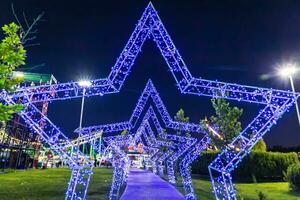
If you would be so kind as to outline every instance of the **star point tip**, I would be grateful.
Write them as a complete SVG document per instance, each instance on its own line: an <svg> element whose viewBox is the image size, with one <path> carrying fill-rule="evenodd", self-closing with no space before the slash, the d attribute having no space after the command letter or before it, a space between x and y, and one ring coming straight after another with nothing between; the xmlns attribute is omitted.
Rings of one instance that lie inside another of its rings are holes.
<svg viewBox="0 0 300 200"><path fill-rule="evenodd" d="M150 0L147 7L150 7L154 9L155 11L155 9L153 4Z"/></svg>
<svg viewBox="0 0 300 200"><path fill-rule="evenodd" d="M153 86L153 83L151 79L149 78L147 82L147 84L152 84Z"/></svg>

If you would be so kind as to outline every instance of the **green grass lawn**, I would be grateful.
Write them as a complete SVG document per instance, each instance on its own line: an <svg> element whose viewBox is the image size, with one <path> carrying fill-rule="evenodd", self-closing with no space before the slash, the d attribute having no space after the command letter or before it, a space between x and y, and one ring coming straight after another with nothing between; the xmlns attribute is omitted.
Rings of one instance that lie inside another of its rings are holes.
<svg viewBox="0 0 300 200"><path fill-rule="evenodd" d="M60 200L64 199L65 192L70 175L70 171L67 169L61 168L63 169L32 170L28 170L24 171L19 170L15 171L11 171L4 174L0 174L0 200L56 200ZM88 199L91 200L107 199L107 198L111 183L112 171L111 169L95 169L91 182L88 193Z"/></svg>
<svg viewBox="0 0 300 200"><path fill-rule="evenodd" d="M45 170L10 171L4 174L0 174L0 200L52 200L60 200L64 199L65 191L70 174L69 169L49 169ZM288 184L283 182L277 183L269 183L247 184L236 184L237 190L245 200L258 200L258 191L264 192L267 196L269 200L300 200L300 194L296 194L289 191ZM112 174L112 169L95 169L93 177L89 188L88 197L89 200L103 200L107 198L110 187ZM211 192L212 191L210 182L205 180L193 179L194 186L199 199L208 200L213 200L214 198Z"/></svg>
<svg viewBox="0 0 300 200"><path fill-rule="evenodd" d="M288 185L288 183L284 182L277 182L275 183L259 183L255 184L251 183L249 184L245 184L237 183L236 186L237 191L239 195L245 199L243 200L258 200L258 192L260 191L267 195L267 200L300 200L300 194L296 194L290 191ZM198 198L198 199L213 200L214 200L214 196L212 194L212 189L210 181L203 180L197 179L193 179L194 188L195 188Z"/></svg>

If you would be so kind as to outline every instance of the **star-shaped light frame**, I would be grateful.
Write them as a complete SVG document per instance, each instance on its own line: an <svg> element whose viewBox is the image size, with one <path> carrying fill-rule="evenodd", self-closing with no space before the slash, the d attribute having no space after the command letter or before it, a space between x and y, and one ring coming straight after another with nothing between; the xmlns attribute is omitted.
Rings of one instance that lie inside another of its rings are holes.
<svg viewBox="0 0 300 200"><path fill-rule="evenodd" d="M130 135L120 136L110 136L104 139L108 144L108 146L112 146L113 143L113 149L117 151L115 152L117 156L120 160L114 158L114 164L118 163L117 166L114 166L114 171L113 180L110 193L109 200L117 199L120 190L121 184L125 182L126 176L128 172L128 163L124 162L124 160L128 160L127 155L122 151L120 152L121 147L122 147L126 144L138 143L142 143L144 147L150 155L152 163L153 172L157 174L159 168L162 164L162 162L169 159L172 155L176 155L178 153L182 155L186 153L183 157L180 163L180 171L182 179L182 182L184 186L186 199L190 199L191 195L194 199L195 194L193 189L192 182L186 180L191 180L190 176L189 167L190 163L193 161L190 156L189 152L193 152L195 148L199 149L197 153L194 152L195 158L199 156L203 150L207 148L209 141L207 137L205 137L201 140L198 140L181 136L166 134L161 134L159 135L166 140L160 140L154 136L154 132L158 132L152 130L148 120L143 120L142 124L134 136ZM174 171L174 167L172 164L171 176L170 178L169 165L168 166L168 176L169 180L175 179ZM168 147L168 150L165 152L161 151L160 147ZM144 137L146 142L143 141L142 137ZM179 156L177 156L178 160ZM171 160L174 162L175 160Z"/></svg>
<svg viewBox="0 0 300 200"><path fill-rule="evenodd" d="M153 172L157 173L159 164L166 160L168 178L171 183L175 183L174 164L181 156L182 158L182 162L180 162L180 170L185 191L185 195L186 199L195 199L196 197L193 188L190 174L189 167L193 160L197 158L207 147L210 141L202 126L198 124L179 122L172 120L168 112L151 80L149 80L140 97L129 120L124 122L92 126L78 129L74 132L80 132L85 135L90 135L101 130L104 132L104 140L115 150L116 154L120 159L115 159L114 163L119 162L123 164L119 165L115 165L119 169L114 169L113 181L109 199L116 199L118 196L121 184L124 180L128 171L124 170L128 166L125 160L128 160L125 155L124 151L121 151L121 147L125 144L136 143L141 140L142 135L146 142L143 142L144 146L154 149L159 149L156 151L152 151L151 156ZM125 129L127 130L132 139L128 139L128 136L124 137L120 136L121 135L105 137L106 134L118 133ZM177 132L179 131L188 132L194 136L196 136L191 138L173 134ZM161 147L164 146L169 149L165 152L161 151L159 147ZM172 131L172 134L165 134L166 129L168 133ZM160 122L158 116L159 116L162 122ZM153 109L157 110L158 114Z"/></svg>
<svg viewBox="0 0 300 200"><path fill-rule="evenodd" d="M131 70L135 60L147 38L151 38L156 43L172 74L181 93L216 98L224 98L229 100L260 104L265 106L240 134L233 141L230 146L236 146L241 150L237 151L228 148L221 152L215 160L209 166L210 173L216 199L236 199L236 194L232 182L231 172L235 169L245 156L250 153L253 146L263 137L285 112L291 108L300 95L300 94L287 91L242 85L209 80L193 77L187 67L171 39L152 4L149 3L121 54L116 62L107 78L94 80L93 79L91 87L86 89L86 94L84 94L84 89L75 82L64 83L47 86L41 86L21 88L12 94L3 91L1 97L8 104L13 104L17 102L22 98L28 101L29 108L32 112L37 113L36 109L32 103L46 101L63 100L81 97L84 95L89 96L104 95L119 92ZM45 131L41 129L27 112L23 111L20 115L32 129L36 133L40 135L48 145L49 144L61 157L67 157L71 166L77 166L73 158L66 154L64 150L55 143L52 137L52 131L47 129L56 129L55 133L59 132L58 137L66 138L50 120L46 122L48 127ZM73 184L70 180L68 191L77 191L71 188L76 188L77 180ZM67 191L67 199L75 199L76 195ZM78 172L74 171L71 179L78 176ZM88 185L88 181L83 181L84 188ZM47 119L43 115L42 119ZM124 123L119 125L123 127ZM85 198L84 195L79 198ZM78 192L83 194L86 192Z"/></svg>
<svg viewBox="0 0 300 200"><path fill-rule="evenodd" d="M65 197L66 200L79 200L86 199L87 191L90 179L93 172L93 163L83 154L79 150L76 145L75 145L61 132L59 128L52 123L47 116L44 115L32 102L30 97L24 96L17 101L17 103L21 103L24 107L22 111L17 114L22 117L22 118L31 131L41 136L41 141L49 145L50 149L60 156L60 158L66 162L72 171ZM14 100L4 92L2 92L2 96L5 102L10 105L16 104L16 101ZM74 153L70 153L67 149L71 147L74 151Z"/></svg>

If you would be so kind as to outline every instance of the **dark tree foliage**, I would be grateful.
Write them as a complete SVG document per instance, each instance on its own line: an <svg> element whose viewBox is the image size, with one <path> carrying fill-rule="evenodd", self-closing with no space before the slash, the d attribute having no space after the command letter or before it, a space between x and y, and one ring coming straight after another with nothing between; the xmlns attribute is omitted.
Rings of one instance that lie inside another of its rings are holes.
<svg viewBox="0 0 300 200"><path fill-rule="evenodd" d="M180 108L174 117L174 120L179 122L183 122L185 123L189 122L189 117L185 116L185 113L183 109L181 107L181 110ZM185 135L185 136L189 137L191 136L190 133L186 132ZM180 131L178 131L177 134L179 135L184 134Z"/></svg>
<svg viewBox="0 0 300 200"><path fill-rule="evenodd" d="M129 131L126 129L122 131L121 134L122 135L127 135Z"/></svg>
<svg viewBox="0 0 300 200"><path fill-rule="evenodd" d="M255 151L266 152L267 151L267 147L265 141L262 139L258 141L254 146L252 150Z"/></svg>
<svg viewBox="0 0 300 200"><path fill-rule="evenodd" d="M290 188L295 191L298 192L300 192L300 164L299 162L297 163L292 165L288 168L286 178L289 183Z"/></svg>
<svg viewBox="0 0 300 200"><path fill-rule="evenodd" d="M5 90L9 92L13 91L18 84L23 80L17 77L13 77L13 71L19 67L25 65L26 51L23 46L21 40L21 36L18 34L20 29L18 25L14 23L12 23L3 26L2 29L4 36L0 43L0 89ZM12 118L13 114L20 111L22 108L22 106L17 104L15 105L5 105L2 103L0 103L0 121L6 121Z"/></svg>
<svg viewBox="0 0 300 200"><path fill-rule="evenodd" d="M234 138L239 134L242 129L241 125L240 118L243 113L243 109L241 109L237 107L232 107L228 101L224 99L219 98L210 100L215 111L215 115L210 117L209 119L205 119L200 122L206 129L210 134L212 142L211 144L217 149L222 149L226 146L231 143ZM206 128L209 126L215 131L211 131L211 129ZM215 134L217 133L218 135Z"/></svg>

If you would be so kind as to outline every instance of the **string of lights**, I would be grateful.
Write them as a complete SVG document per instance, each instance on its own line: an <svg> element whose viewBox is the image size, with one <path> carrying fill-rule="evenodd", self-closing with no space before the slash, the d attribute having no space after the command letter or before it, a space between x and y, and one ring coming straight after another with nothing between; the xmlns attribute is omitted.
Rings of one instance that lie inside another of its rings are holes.
<svg viewBox="0 0 300 200"><path fill-rule="evenodd" d="M126 179L128 175L130 164L129 159L127 155L124 150L120 149L122 147L131 143L132 143L132 139L133 138L128 135L124 136L122 136L110 137L104 138L104 140L112 149L114 153L113 160L113 162L112 160L114 170L113 173L112 184L111 189L109 195L109 200L115 200L119 198L119 194L121 186L126 182Z"/></svg>
<svg viewBox="0 0 300 200"><path fill-rule="evenodd" d="M66 147L73 147L75 150L77 147L73 145L65 135L37 108L31 103L29 99L23 98L24 109L18 113L24 120L27 125L31 131L40 135L41 136L41 140L49 145L52 151L53 151L58 155L68 164L72 171L71 177L68 186L66 193L66 199L85 199L86 194L91 175L92 175L93 163L84 155L79 151L74 151L77 152L72 155L68 152ZM11 105L16 104L13 100L7 97L6 102ZM64 141L64 144L63 144L59 141ZM43 124L43 126L40 125Z"/></svg>
<svg viewBox="0 0 300 200"><path fill-rule="evenodd" d="M183 178L190 177L189 166L197 157L195 152L192 157L188 152L190 151L197 152L199 156L204 148L206 148L209 142L206 132L204 132L202 127L198 124L178 122L172 120L158 93L150 79L144 89L128 122L108 124L86 127L82 128L81 132L85 134L90 134L96 131L107 130L102 133L112 133L121 131L120 127L126 127L128 132L126 135L122 135L108 136L104 137L104 141L108 143L107 146L115 146L113 149L115 152L114 156L118 158L126 158L125 153L124 146L135 145L140 141L146 149L149 154L152 165L152 169L154 173L163 172L163 162L168 162L167 172L170 180L175 180L174 166L177 160L181 159L185 160L185 164L181 166L182 176ZM128 164L127 161L114 158L115 165L119 168L114 169L113 182L111 188L110 199L116 199L121 186L125 178L120 178L122 174L127 174L129 172L124 170L124 166ZM176 133L177 131L195 133L196 137L187 137L182 135L170 134L168 132ZM192 188L192 183L187 181L182 182L186 184L185 188ZM161 123L158 117L158 115L161 119ZM198 147L203 144L202 148ZM186 196L190 195L191 191Z"/></svg>
<svg viewBox="0 0 300 200"><path fill-rule="evenodd" d="M34 116L36 113L40 114L32 103L59 100L67 100L73 98L78 98L84 95L88 97L97 95L100 96L119 92L131 70L135 60L141 49L146 39L151 39L155 42L167 64L180 92L184 94L190 94L200 96L206 96L212 98L223 98L229 100L260 104L265 106L251 122L234 140L209 166L212 183L216 199L236 199L236 193L232 181L231 173L238 165L246 155L250 153L252 148L277 121L286 112L294 105L295 101L299 98L300 94L287 91L220 82L196 78L192 76L161 21L156 11L150 2L135 28L135 29L116 62L107 78L95 80L91 81L91 86L87 88L81 87L78 82L73 82L57 84L46 86L27 87L19 88L14 92L9 94L3 90L1 94L1 100L10 105L22 99L25 106L25 110L19 113L34 133L38 133L44 141L49 144L52 149L68 161L70 166L73 170L67 194L65 199L85 199L86 189L90 180L82 177L90 177L90 165L86 158L82 155L71 156L56 142L60 139L67 139L55 125L47 118L43 116L42 121L36 121ZM197 127L201 132L201 127L191 124L188 125L177 122L172 122L163 104L158 103L158 110L167 128L174 129L178 129L183 126L184 131L190 130L196 132ZM135 113L128 122L103 126L96 126L85 130L87 131L98 130L105 128L113 132L117 130L131 129L133 131L141 110L137 107ZM46 124L44 131L36 125L42 122ZM149 91L144 94L147 96L152 95L155 102L156 100L155 96ZM81 192L77 192L77 185L83 185ZM85 161L83 165L78 164L83 157ZM141 102L141 106L146 102ZM83 176L86 172L88 176Z"/></svg>
<svg viewBox="0 0 300 200"><path fill-rule="evenodd" d="M268 105L272 98L280 98L278 99L292 98L294 92L280 90L263 88L208 80L200 78L196 78L192 76L170 37L166 30L155 9L151 3L149 3L122 52L116 62L107 78L93 80L90 87L86 88L85 95L83 89L78 82L73 82L56 84L44 86L38 86L22 88L17 89L12 95L13 98L17 98L27 96L31 97L32 102L62 100L82 97L83 95L88 96L102 95L114 93L118 93L123 85L127 76L130 74L131 68L144 43L147 38L153 39L165 60L181 92L187 94L192 94L201 96L216 97L221 97L234 100ZM297 93L294 98L298 98L300 93Z"/></svg>
<svg viewBox="0 0 300 200"><path fill-rule="evenodd" d="M192 162L199 157L204 150L206 150L210 141L209 137L207 136L205 136L202 140L198 141L187 153L180 163L179 166L180 166L180 170L182 181L184 188L185 194L185 198L188 200L193 200L197 199L196 197L192 183L192 180L189 167Z"/></svg>
<svg viewBox="0 0 300 200"><path fill-rule="evenodd" d="M169 156L170 151L169 150L166 152L160 151L160 147L163 146L169 146L168 141L161 141L159 144L158 141L155 137L154 132L151 128L148 120L150 119L150 115L149 114L147 119L144 118L142 123L135 136L111 136L107 138L103 139L106 141L110 140L110 143L113 143L118 146L124 146L124 143L132 144L133 143L132 138L134 138L135 142L140 141L142 141L141 137L144 136L146 137L148 142L142 144L149 149L155 149L150 155L152 163L152 168L154 173L157 173L160 166L163 166L158 164L159 161L157 161L159 155L160 156L165 157ZM111 198L109 199L113 199L119 195L115 193L118 192L120 188L118 188L122 185L121 182L125 182L121 179L118 179L119 183L114 179L111 191ZM181 136L174 135L164 134L168 138L172 138L173 135L175 139L175 140L180 138L180 141L185 141L187 140L181 138ZM205 136L202 140L206 142L202 145L204 145L201 149L201 150L207 147L208 142ZM185 173L189 173L189 169L188 171L189 165L187 164L183 166L186 167ZM118 177L120 177L120 174L126 172L120 172L120 168L116 173L118 173ZM185 184L191 184L191 182L185 182ZM189 185L188 185L185 187L193 187ZM186 147L188 145L184 145L186 149ZM198 147L200 143L199 141L198 145ZM121 157L125 157L124 155ZM115 192L114 194L113 191L115 191ZM150 134L148 133L151 132ZM148 138L150 137L151 139Z"/></svg>

